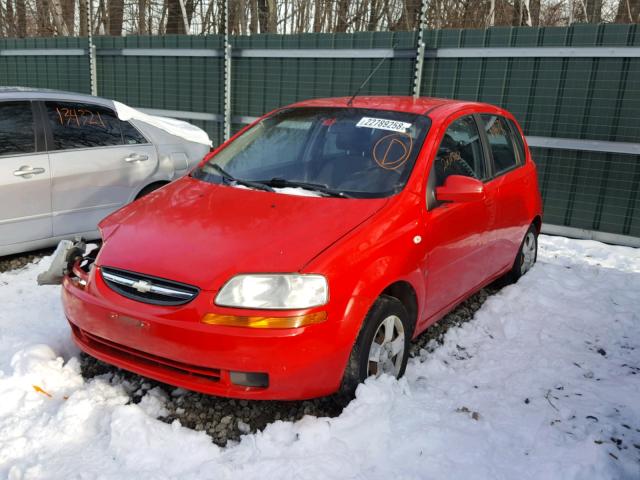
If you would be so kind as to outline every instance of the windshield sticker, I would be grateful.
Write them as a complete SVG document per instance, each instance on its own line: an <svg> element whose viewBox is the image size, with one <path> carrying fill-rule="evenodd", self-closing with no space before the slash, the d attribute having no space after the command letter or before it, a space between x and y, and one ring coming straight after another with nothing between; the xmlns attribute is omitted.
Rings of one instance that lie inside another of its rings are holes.
<svg viewBox="0 0 640 480"><path fill-rule="evenodd" d="M385 119L368 117L362 117L355 127L361 127L384 130L392 131L397 132L404 133L411 127L411 123Z"/></svg>
<svg viewBox="0 0 640 480"><path fill-rule="evenodd" d="M376 142L372 151L374 160L381 168L388 170L396 170L405 164L410 157L413 146L413 140L410 135L403 133L395 133L384 136Z"/></svg>

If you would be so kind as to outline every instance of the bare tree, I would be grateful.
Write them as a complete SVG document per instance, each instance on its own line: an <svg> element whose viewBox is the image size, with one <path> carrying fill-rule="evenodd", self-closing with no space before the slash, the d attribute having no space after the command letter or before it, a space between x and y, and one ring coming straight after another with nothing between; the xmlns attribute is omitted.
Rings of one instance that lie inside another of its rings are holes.
<svg viewBox="0 0 640 480"><path fill-rule="evenodd" d="M13 0L7 0L6 5L6 25L8 36L16 36L15 27L15 22L13 4Z"/></svg>
<svg viewBox="0 0 640 480"><path fill-rule="evenodd" d="M55 27L58 34L65 36L69 34L64 17L62 7L60 0L51 0L48 4L50 8L50 13L52 18L52 22Z"/></svg>
<svg viewBox="0 0 640 480"><path fill-rule="evenodd" d="M92 33L99 35L170 34L211 34L224 32L225 24L224 8L225 0L183 0L182 6L180 0L0 0L0 37L30 36L75 35L85 36L88 32L88 3L92 10ZM226 0L229 5L229 31L233 34L277 33L281 34L315 32L320 33L375 31L409 31L417 29L422 0ZM432 29L461 28L485 28L489 26L536 26L567 25L573 22L638 23L640 19L640 0L428 0L426 27Z"/></svg>
<svg viewBox="0 0 640 480"><path fill-rule="evenodd" d="M62 12L62 17L68 33L68 35L74 35L75 29L75 14L76 0L61 0L60 4Z"/></svg>
<svg viewBox="0 0 640 480"><path fill-rule="evenodd" d="M109 35L116 36L120 36L122 33L124 0L108 0L108 29Z"/></svg>
<svg viewBox="0 0 640 480"><path fill-rule="evenodd" d="M249 31L252 35L258 33L258 9L257 0L249 0L250 18Z"/></svg>
<svg viewBox="0 0 640 480"><path fill-rule="evenodd" d="M166 34L181 34L185 33L184 22L181 9L180 4L178 0L166 0L167 11Z"/></svg>
<svg viewBox="0 0 640 480"><path fill-rule="evenodd" d="M260 30L260 32L268 32L268 22L269 12L267 2L266 0L257 0L258 15L258 19Z"/></svg>
<svg viewBox="0 0 640 480"><path fill-rule="evenodd" d="M79 36L83 37L87 36L88 32L88 25L89 19L88 8L88 2L85 0L78 0L79 25L78 32Z"/></svg>
<svg viewBox="0 0 640 480"><path fill-rule="evenodd" d="M348 25L348 21L347 17L349 5L349 0L338 0L337 7L337 13L336 11L337 20L334 32L346 32Z"/></svg>
<svg viewBox="0 0 640 480"><path fill-rule="evenodd" d="M602 0L581 0L584 16L584 20L588 23L600 23L602 20Z"/></svg>
<svg viewBox="0 0 640 480"><path fill-rule="evenodd" d="M16 0L16 6L17 28L17 36L22 38L26 36L27 31L26 14L26 5L25 0Z"/></svg>
<svg viewBox="0 0 640 480"><path fill-rule="evenodd" d="M640 23L640 0L619 0L615 19L615 23Z"/></svg>
<svg viewBox="0 0 640 480"><path fill-rule="evenodd" d="M146 4L146 0L138 0L138 30L137 28L139 34L143 35L148 32L146 24L146 10L147 6Z"/></svg>
<svg viewBox="0 0 640 480"><path fill-rule="evenodd" d="M541 0L530 0L529 5L529 14L531 21L531 26L537 26L540 24L541 4Z"/></svg>
<svg viewBox="0 0 640 480"><path fill-rule="evenodd" d="M38 36L46 36L49 34L48 21L49 18L48 13L48 8L46 0L36 0L36 32Z"/></svg>
<svg viewBox="0 0 640 480"><path fill-rule="evenodd" d="M397 22L393 27L394 30L414 30L417 26L421 4L421 0L404 0L402 7L402 12L400 17Z"/></svg>

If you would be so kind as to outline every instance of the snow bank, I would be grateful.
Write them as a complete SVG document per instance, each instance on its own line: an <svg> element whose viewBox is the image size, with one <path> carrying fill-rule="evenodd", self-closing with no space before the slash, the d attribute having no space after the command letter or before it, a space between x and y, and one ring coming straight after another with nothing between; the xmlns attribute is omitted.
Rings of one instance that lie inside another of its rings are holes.
<svg viewBox="0 0 640 480"><path fill-rule="evenodd" d="M640 478L640 250L543 236L538 264L517 284L506 288L487 300L471 322L449 331L442 346L411 361L405 378L398 382L388 377L367 381L341 416L333 419L306 417L295 423L278 421L224 449L214 446L206 435L154 419L162 413L163 396L151 390L139 405L130 405L122 385L112 385L105 376L84 382L59 304L59 293L56 287L35 287L35 276L49 260L17 272L0 274L0 386L0 478L207 479L231 478L376 479L417 479L524 478L529 479Z"/></svg>
<svg viewBox="0 0 640 480"><path fill-rule="evenodd" d="M119 119L125 121L132 120L138 120L163 130L171 134L192 142L203 144L212 147L212 142L207 133L203 130L187 122L166 117L161 117L144 113L140 111L114 100L114 105Z"/></svg>

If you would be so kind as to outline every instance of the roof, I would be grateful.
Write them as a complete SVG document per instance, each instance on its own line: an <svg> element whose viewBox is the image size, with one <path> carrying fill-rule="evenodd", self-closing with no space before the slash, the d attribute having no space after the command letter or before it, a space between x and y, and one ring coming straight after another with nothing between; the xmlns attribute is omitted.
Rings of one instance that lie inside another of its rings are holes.
<svg viewBox="0 0 640 480"><path fill-rule="evenodd" d="M85 102L107 106L113 108L113 101L99 97L97 97L86 94L39 88L12 86L0 86L0 99L35 100L49 99L75 101Z"/></svg>
<svg viewBox="0 0 640 480"><path fill-rule="evenodd" d="M15 86L0 86L0 94L7 93L15 93L34 92L38 92L61 93L69 93L58 90L48 89L29 87Z"/></svg>
<svg viewBox="0 0 640 480"><path fill-rule="evenodd" d="M357 108L368 108L384 110L400 111L417 114L424 114L433 109L444 105L453 106L458 108L469 105L477 105L476 102L427 97L423 97L415 98L411 96L356 96L350 107ZM350 97L334 97L308 100L296 103L291 106L297 107L345 107Z"/></svg>

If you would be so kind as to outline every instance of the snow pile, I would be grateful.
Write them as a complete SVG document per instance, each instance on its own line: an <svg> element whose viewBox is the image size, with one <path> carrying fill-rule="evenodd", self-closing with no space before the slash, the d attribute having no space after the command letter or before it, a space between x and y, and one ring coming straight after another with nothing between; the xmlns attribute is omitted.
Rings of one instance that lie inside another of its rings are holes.
<svg viewBox="0 0 640 480"><path fill-rule="evenodd" d="M135 109L119 102L113 101L119 119L125 121L132 120L138 120L163 130L171 134L192 142L203 144L208 146L212 146L212 142L207 133L203 130L187 122L167 117L162 117L148 114Z"/></svg>
<svg viewBox="0 0 640 480"><path fill-rule="evenodd" d="M163 395L152 389L137 406L129 404L125 388L100 377L84 382L59 304L57 287L35 287L35 276L49 260L18 272L0 274L0 389L0 478L18 479L45 478L180 478L429 479L511 478L560 479L609 478L640 478L640 251L592 242L542 236L539 263L517 285L509 286L487 300L471 322L448 332L443 345L410 361L406 377L399 382L387 377L369 381L358 389L357 398L335 419L307 417L296 423L278 421L224 449L214 446L206 435L154 419L163 412Z"/></svg>

